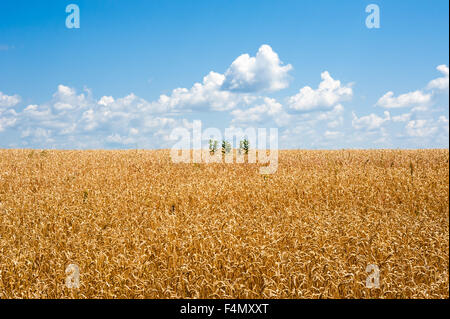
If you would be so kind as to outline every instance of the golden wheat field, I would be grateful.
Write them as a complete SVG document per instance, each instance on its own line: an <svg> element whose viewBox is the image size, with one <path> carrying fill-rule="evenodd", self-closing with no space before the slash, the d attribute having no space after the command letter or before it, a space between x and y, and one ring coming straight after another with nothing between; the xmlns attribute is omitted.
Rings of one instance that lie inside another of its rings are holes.
<svg viewBox="0 0 450 319"><path fill-rule="evenodd" d="M259 174L258 164L172 164L168 150L82 151L0 150L0 298L449 298L449 150L386 150L280 151L278 172L266 176ZM71 264L79 265L80 288L66 288L66 268ZM367 268L370 263L379 266L379 288L366 288Z"/></svg>

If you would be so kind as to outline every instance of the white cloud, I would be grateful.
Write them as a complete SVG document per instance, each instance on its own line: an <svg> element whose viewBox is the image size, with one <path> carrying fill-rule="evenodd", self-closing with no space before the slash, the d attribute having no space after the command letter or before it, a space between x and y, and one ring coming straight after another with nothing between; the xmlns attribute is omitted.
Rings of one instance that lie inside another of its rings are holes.
<svg viewBox="0 0 450 319"><path fill-rule="evenodd" d="M344 121L343 112L344 112L344 108L341 104L337 104L332 110L325 112L321 112L317 117L318 120L321 120L328 121L327 126L330 128L335 128L342 125Z"/></svg>
<svg viewBox="0 0 450 319"><path fill-rule="evenodd" d="M425 93L420 90L403 94L402 94L397 97L395 97L393 92L391 91L388 92L379 99L376 105L385 108L394 108L409 107L417 105L427 105L431 100L431 94Z"/></svg>
<svg viewBox="0 0 450 319"><path fill-rule="evenodd" d="M283 66L277 54L267 45L262 45L259 49L255 57L251 57L247 54L243 54L234 61L224 74L222 74L212 71L204 77L202 83L196 83L190 88L177 88L172 91L170 95L161 95L157 101L152 102L147 105L143 103L149 111L156 112L171 112L195 110L205 110L224 111L231 110L240 105L249 105L260 98L251 94L260 91L275 91L287 87L288 83L288 72L292 67L288 65ZM103 97L99 102L99 104L111 103Z"/></svg>
<svg viewBox="0 0 450 319"><path fill-rule="evenodd" d="M134 144L138 141L132 137L124 136L120 136L120 135L116 133L117 134L113 134L106 137L106 142L111 143L127 145L132 144Z"/></svg>
<svg viewBox="0 0 450 319"><path fill-rule="evenodd" d="M445 76L438 78L434 79L428 83L427 88L430 89L448 90L449 88L449 67L446 65L440 65L435 68Z"/></svg>
<svg viewBox="0 0 450 319"><path fill-rule="evenodd" d="M414 107L414 111L427 111L432 104L432 100L434 96L434 91L426 91L436 89L441 90L448 90L449 86L449 70L448 66L444 65L439 65L436 69L444 75L443 77L437 78L429 82L426 88L422 90L418 90L402 94L396 97L392 91L390 91L385 94L377 101L376 105L385 108L391 108Z"/></svg>
<svg viewBox="0 0 450 319"><path fill-rule="evenodd" d="M233 115L232 123L238 123L236 122L245 123L259 123L267 120L271 118L275 121L277 125L281 125L286 124L289 120L289 116L283 109L282 105L272 98L265 97L262 104L260 104L245 110L237 109L231 112L232 117Z"/></svg>
<svg viewBox="0 0 450 319"><path fill-rule="evenodd" d="M415 137L428 137L434 134L438 131L438 127L434 121L432 120L421 119L417 120L410 120L406 126L406 131L408 136Z"/></svg>
<svg viewBox="0 0 450 319"><path fill-rule="evenodd" d="M75 89L60 84L50 102L39 105L28 105L23 111L16 114L13 121L11 116L5 119L5 113L0 113L0 121L1 129L14 124L19 129L23 145L26 145L29 141L45 147L45 143L53 143L61 147L105 147L105 143L110 143L126 145L135 144L142 146L160 146L161 139L155 137L170 133L172 127L183 124L181 121L168 117L154 115L155 109L153 104L131 93L123 98L103 97L98 101L93 98L90 91L86 89L87 93L77 94Z"/></svg>
<svg viewBox="0 0 450 319"><path fill-rule="evenodd" d="M222 85L222 89L235 92L248 92L271 91L275 91L283 89L287 87L289 83L288 73L293 67L289 64L283 66L279 58L277 53L273 51L269 45L262 45L259 49L255 57L251 57L247 54L244 54L235 59L231 65L225 73L225 77Z"/></svg>
<svg viewBox="0 0 450 319"><path fill-rule="evenodd" d="M112 96L103 96L98 102L99 105L107 106L115 102L114 98Z"/></svg>
<svg viewBox="0 0 450 319"><path fill-rule="evenodd" d="M444 116L440 116L438 122L438 123L442 125L443 129L447 132L447 136L449 132L449 119Z"/></svg>
<svg viewBox="0 0 450 319"><path fill-rule="evenodd" d="M161 111L170 111L184 109L199 109L203 108L222 111L232 109L240 102L245 101L245 98L241 96L228 91L222 90L221 88L225 80L225 76L221 74L211 71L208 75L204 77L202 83L195 83L190 89L182 88L173 89L171 96L161 95L157 101L151 104L152 108Z"/></svg>
<svg viewBox="0 0 450 319"><path fill-rule="evenodd" d="M352 89L350 85L345 86L338 80L334 80L326 70L321 75L322 82L320 83L318 88L315 90L308 86L303 87L299 92L299 93L293 96L288 99L288 104L290 108L299 111L307 111L328 109L338 103L349 99L352 97L353 93Z"/></svg>
<svg viewBox="0 0 450 319"><path fill-rule="evenodd" d="M392 119L393 122L405 122L409 121L409 120L411 117L411 113L405 113L397 116L393 116Z"/></svg>
<svg viewBox="0 0 450 319"><path fill-rule="evenodd" d="M352 125L353 127L358 130L365 130L369 131L378 129L382 127L382 125L389 121L391 119L390 114L389 112L385 111L384 114L384 118L380 117L375 114L371 113L370 115L358 118L354 112L352 112L352 118L353 116Z"/></svg>
<svg viewBox="0 0 450 319"><path fill-rule="evenodd" d="M0 132L3 132L6 128L14 126L16 124L17 118L15 117L3 117L1 113L0 115Z"/></svg>
<svg viewBox="0 0 450 319"><path fill-rule="evenodd" d="M417 147L424 147L424 145L431 145L435 146L448 144L448 121L446 116L441 115L437 121L430 117L434 113L442 110L430 108L436 104L435 98L443 90L448 89L448 67L445 65L441 65L436 68L445 76L433 80L429 82L426 88L395 96L393 92L388 92L378 100L376 105L385 108L398 108L407 107L411 109L407 112L399 115L391 116L386 110L384 118L378 116L373 114L359 118L353 113L353 127L357 130L366 130L366 133L360 134L361 138L365 138L364 134L382 134L381 138L373 142L378 143L386 143L394 136L401 138L407 137L408 143ZM406 123L406 125L401 127L395 125L395 123ZM388 127L383 126L388 122L393 123Z"/></svg>
<svg viewBox="0 0 450 319"><path fill-rule="evenodd" d="M431 119L432 114L443 110L429 108L435 103L434 98L443 89L448 88L448 67L442 65L437 68L445 76L431 81L426 88L397 96L388 91L376 104L386 108L410 107L404 114L392 115L386 110L383 115L370 114L358 118L355 113L344 113L344 107L341 103L352 98L353 94L352 86L333 79L327 71L321 73L321 82L316 89L306 86L300 89L298 94L287 98L285 105L270 97L255 94L261 91L275 91L287 86L291 65L283 65L278 56L269 46L262 46L254 58L244 54L236 59L224 74L212 71L204 77L202 81L189 88L177 88L153 101L148 101L132 93L122 97L105 96L94 98L90 90L85 88L82 92L61 84L47 103L29 105L17 113L12 107L20 102L20 97L0 94L0 129L8 139L20 138L13 144L18 146L80 148L131 147L159 148L170 147L174 144L169 138L171 130L176 127L192 128L192 123L181 117L188 111L222 111L225 119L231 118L231 122L222 126L254 126L258 124L265 127L281 127L280 141L284 143L283 147L332 148L372 145L392 146L393 137L406 138L408 146L419 145L448 145L448 114L444 113L439 118ZM344 120L352 120L353 130L343 126Z"/></svg>
<svg viewBox="0 0 450 319"><path fill-rule="evenodd" d="M57 90L53 95L53 99L51 104L53 108L56 112L63 111L68 111L72 110L86 107L91 102L87 96L83 93L77 95L75 89L59 84ZM86 90L89 94L90 94L90 90Z"/></svg>
<svg viewBox="0 0 450 319"><path fill-rule="evenodd" d="M7 107L5 108L12 107L18 104L21 100L20 96L16 95L9 96L5 94L0 91L0 108L3 107Z"/></svg>
<svg viewBox="0 0 450 319"><path fill-rule="evenodd" d="M338 131L330 131L326 130L324 134L325 138L330 139L335 139L340 137L343 136L343 133Z"/></svg>

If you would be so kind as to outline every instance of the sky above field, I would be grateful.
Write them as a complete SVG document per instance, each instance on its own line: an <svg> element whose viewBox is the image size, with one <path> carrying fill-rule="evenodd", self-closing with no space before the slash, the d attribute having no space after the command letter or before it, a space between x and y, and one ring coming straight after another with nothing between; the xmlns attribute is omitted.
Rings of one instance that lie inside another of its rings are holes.
<svg viewBox="0 0 450 319"><path fill-rule="evenodd" d="M262 0L130 1L97 0L81 1L40 1L2 0L0 4L0 148L116 149L131 148L171 148L175 142L169 136L176 127L191 129L194 120L201 120L203 128L278 128L279 148L333 149L348 148L449 148L449 1L391 1L287 1ZM79 6L79 28L67 28L66 6L73 3ZM370 3L379 7L379 28L367 28L366 19L375 12L365 12Z"/></svg>

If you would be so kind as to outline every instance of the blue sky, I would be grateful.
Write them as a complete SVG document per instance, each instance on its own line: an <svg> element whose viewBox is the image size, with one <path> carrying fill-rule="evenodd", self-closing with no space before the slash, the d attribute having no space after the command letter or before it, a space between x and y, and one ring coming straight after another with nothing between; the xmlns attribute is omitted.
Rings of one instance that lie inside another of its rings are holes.
<svg viewBox="0 0 450 319"><path fill-rule="evenodd" d="M332 149L352 148L448 148L449 124L448 98L449 30L448 1L319 1L229 1L115 1L111 0L67 1L7 1L0 1L0 148L170 148L174 143L169 134L176 127L191 128L193 120L201 120L203 128L249 127L278 128L280 148ZM73 3L80 7L80 29L66 29L66 6ZM380 7L380 29L366 28L366 6L373 3Z"/></svg>

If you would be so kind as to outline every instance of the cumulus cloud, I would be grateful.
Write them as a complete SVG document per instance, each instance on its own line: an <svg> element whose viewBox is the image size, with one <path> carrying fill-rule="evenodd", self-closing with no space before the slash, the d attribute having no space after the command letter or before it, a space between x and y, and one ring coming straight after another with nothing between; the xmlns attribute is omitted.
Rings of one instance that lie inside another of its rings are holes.
<svg viewBox="0 0 450 319"><path fill-rule="evenodd" d="M75 108L81 108L86 107L89 103L88 99L84 93L77 95L75 89L62 85L58 85L57 90L53 95L53 101L52 105L54 109L58 111L71 110ZM87 89L86 92L90 93Z"/></svg>
<svg viewBox="0 0 450 319"><path fill-rule="evenodd" d="M415 106L420 105L427 105L431 100L431 94L425 93L420 90L415 91L407 93L399 95L400 96L395 97L393 92L391 91L388 92L379 99L376 105L385 108L398 108Z"/></svg>
<svg viewBox="0 0 450 319"><path fill-rule="evenodd" d="M89 90L85 89L85 92L78 94L75 89L60 84L49 103L39 104L32 104L25 107L21 112L13 114L0 113L0 130L14 125L19 131L22 142L25 146L30 142L44 147L49 143L58 147L104 147L109 144L114 145L136 145L152 147L161 146L161 140L159 136L170 133L171 128L184 123L180 120L156 114L154 104L132 94L121 98L105 97L95 100Z"/></svg>
<svg viewBox="0 0 450 319"><path fill-rule="evenodd" d="M340 137L343 136L343 133L338 131L332 131L326 130L324 134L325 138L330 139L335 139Z"/></svg>
<svg viewBox="0 0 450 319"><path fill-rule="evenodd" d="M134 138L129 136L122 136L116 133L106 137L106 142L111 143L121 144L125 145L134 144L138 141Z"/></svg>
<svg viewBox="0 0 450 319"><path fill-rule="evenodd" d="M259 49L255 57L252 57L248 54L244 54L235 59L231 65L225 73L225 77L222 86L223 90L235 92L249 92L272 91L277 91L286 88L289 83L288 73L292 68L291 64L285 65L280 61L277 53L273 51L269 45L262 45Z"/></svg>
<svg viewBox="0 0 450 319"><path fill-rule="evenodd" d="M248 105L255 101L258 97L251 94L262 91L276 91L284 88L288 86L288 73L292 65L282 65L277 53L273 51L271 47L267 45L262 45L259 49L255 57L251 57L247 54L240 55L230 66L224 74L212 71L204 77L202 83L196 83L190 88L177 88L172 91L170 95L161 95L157 101L152 102L150 108L161 112L197 110L204 110L225 111L234 109L238 105ZM100 101L105 104L108 101Z"/></svg>
<svg viewBox="0 0 450 319"><path fill-rule="evenodd" d="M449 120L448 118L444 116L440 116L438 122L438 123L442 125L442 127L446 132L448 136L449 130Z"/></svg>
<svg viewBox="0 0 450 319"><path fill-rule="evenodd" d="M98 104L103 106L107 106L115 102L114 98L111 96L103 96L98 102Z"/></svg>
<svg viewBox="0 0 450 319"><path fill-rule="evenodd" d="M325 71L320 75L322 80L317 89L315 90L308 86L303 87L299 92L299 93L293 96L288 99L288 104L291 109L299 111L307 111L329 109L338 103L349 99L352 97L353 93L352 89L350 85L341 85L340 80L335 80L330 76L329 72Z"/></svg>
<svg viewBox="0 0 450 319"><path fill-rule="evenodd" d="M445 76L438 78L434 79L428 83L427 88L429 89L448 90L449 88L449 67L446 65L440 65L435 68Z"/></svg>
<svg viewBox="0 0 450 319"><path fill-rule="evenodd" d="M201 82L195 83L189 88L177 88L153 101L149 101L132 93L121 97L105 96L94 98L92 92L86 88L80 92L73 88L60 84L46 103L26 105L20 112L12 107L20 103L20 97L16 95L9 96L0 92L0 132L9 131L6 135L11 140L18 136L19 142L13 144L19 146L74 148L142 147L151 148L171 147L170 133L174 127L192 128L192 123L181 117L191 111L220 111L227 118L231 117L230 126L282 127L280 138L285 147L333 148L345 146L353 147L358 144L363 147L369 143L377 145L390 146L391 139L397 136L422 146L435 140L438 146L448 141L448 114L442 115L437 119L431 119L432 113L442 111L436 108L428 112L435 101L433 97L448 88L448 66L442 65L437 68L444 76L429 82L426 88L397 96L390 91L378 100L377 105L386 108L410 107L407 112L396 114L394 109L392 115L387 111L380 115L374 114L359 117L353 112L344 112L343 102L351 99L353 95L352 85L333 79L326 70L321 75L321 81L316 90L306 85L296 95L286 98L284 105L273 98L259 93L276 91L288 86L290 65L284 65L274 51L268 45L262 45L254 57L244 54L237 58L223 74L212 71L205 76ZM344 119L352 122L352 127L344 127Z"/></svg>
<svg viewBox="0 0 450 319"><path fill-rule="evenodd" d="M2 114L2 112L0 112L0 132L6 131L4 130L9 127L13 127L16 123L17 119L16 117L16 113L13 111L9 111Z"/></svg>
<svg viewBox="0 0 450 319"><path fill-rule="evenodd" d="M415 110L419 111L423 111L428 110L428 107L432 104L432 100L435 92L429 90L448 90L449 86L449 70L448 66L444 65L440 65L435 68L445 76L437 78L429 82L425 89L418 90L402 94L398 96L394 96L394 92L390 91L385 94L377 101L376 105L385 108L393 108L414 107Z"/></svg>
<svg viewBox="0 0 450 319"><path fill-rule="evenodd" d="M429 138L433 137L442 138L446 139L448 142L449 125L449 121L447 117L441 114L438 119L434 119L430 117L424 118L415 118L409 121L408 122L405 127L406 135L410 137L417 138Z"/></svg>
<svg viewBox="0 0 450 319"><path fill-rule="evenodd" d="M5 108L12 107L18 104L21 100L20 96L16 95L14 95L10 96L5 94L0 91L0 108Z"/></svg>
<svg viewBox="0 0 450 319"><path fill-rule="evenodd" d="M17 113L12 107L17 105L21 100L18 95L9 96L0 92L0 132L4 131L8 128L15 126L17 119Z"/></svg>
<svg viewBox="0 0 450 319"><path fill-rule="evenodd" d="M325 112L321 112L317 117L318 120L323 121L328 121L327 126L330 128L335 128L342 125L344 121L343 112L344 112L344 108L341 104L337 104L332 110Z"/></svg>
<svg viewBox="0 0 450 319"><path fill-rule="evenodd" d="M423 119L420 119L416 120L410 120L406 126L406 132L408 136L415 137L428 137L433 135L438 131L438 127L434 121L432 120Z"/></svg>
<svg viewBox="0 0 450 319"><path fill-rule="evenodd" d="M335 129L343 125L344 119L344 107L340 104L334 106L333 109L326 111L311 112L296 114L290 114L290 122L296 126L296 134L303 135L305 131L312 132L316 130L318 126L322 126L325 123L326 126L331 129Z"/></svg>
<svg viewBox="0 0 450 319"><path fill-rule="evenodd" d="M170 111L184 109L210 109L219 111L228 110L233 108L240 102L245 101L249 98L222 89L222 86L225 80L225 75L211 71L208 75L204 77L202 83L195 83L190 89L184 88L178 88L173 90L171 96L161 95L157 101L152 104L153 108L162 111Z"/></svg>
<svg viewBox="0 0 450 319"><path fill-rule="evenodd" d="M232 123L260 123L272 119L274 120L276 124L280 126L287 123L289 120L289 116L283 109L282 105L272 98L264 97L262 103L250 108L245 110L237 109L231 112L232 117L233 115Z"/></svg>
<svg viewBox="0 0 450 319"><path fill-rule="evenodd" d="M409 120L411 117L411 113L405 113L397 116L393 116L392 119L393 122L405 122L409 121Z"/></svg>
<svg viewBox="0 0 450 319"><path fill-rule="evenodd" d="M372 113L369 115L358 118L354 112L352 112L352 125L355 129L360 130L364 130L369 131L379 129L387 122L391 119L389 111L385 111L384 114L384 118L380 117L377 115Z"/></svg>
<svg viewBox="0 0 450 319"><path fill-rule="evenodd" d="M169 95L163 94L155 101L149 102L139 98L132 94L119 101L110 96L105 96L98 100L97 105L114 108L122 107L127 104L131 104L149 113L182 112L201 110L226 111L234 109L239 105L249 105L260 98L251 94L260 91L275 91L287 87L288 83L288 71L292 68L291 65L283 65L278 56L269 45L261 45L255 57L251 57L247 54L243 54L233 62L224 74L212 71L203 78L202 82L195 83L191 88L175 88ZM66 90L65 95L70 96L73 92Z"/></svg>

